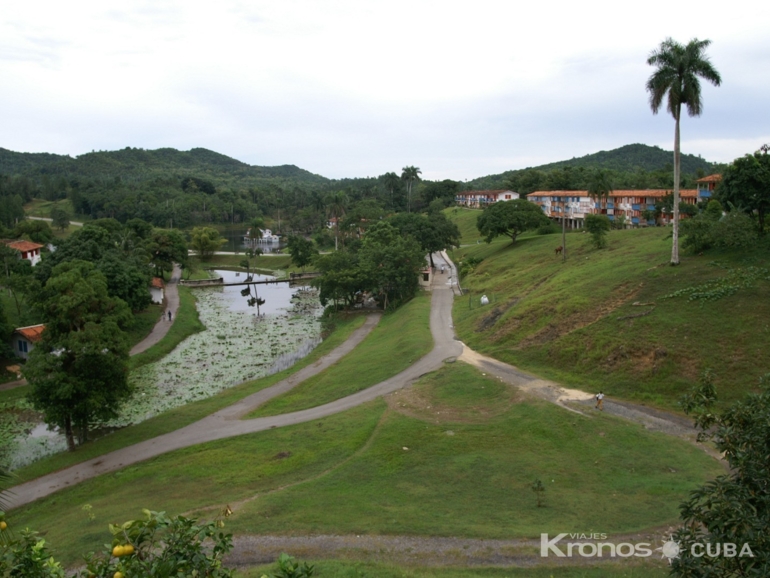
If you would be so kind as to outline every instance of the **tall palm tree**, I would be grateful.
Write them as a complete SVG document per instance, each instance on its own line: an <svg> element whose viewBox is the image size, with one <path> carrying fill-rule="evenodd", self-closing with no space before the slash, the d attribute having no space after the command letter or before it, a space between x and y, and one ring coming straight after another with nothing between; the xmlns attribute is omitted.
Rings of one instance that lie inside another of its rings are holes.
<svg viewBox="0 0 770 578"><path fill-rule="evenodd" d="M700 116L703 107L699 77L703 78L716 86L721 85L721 77L705 54L705 50L712 41L693 39L687 45L683 45L668 37L648 58L648 64L657 68L647 81L646 88L650 95L650 104L653 114L657 114L665 98L667 97L667 109L675 119L673 210L673 240L671 265L679 265L678 235L679 223L680 152L680 122L682 105L686 106L690 117Z"/></svg>
<svg viewBox="0 0 770 578"><path fill-rule="evenodd" d="M328 194L326 200L326 204L329 217L335 217L335 250L338 250L339 226L340 219L345 213L348 202L348 198L344 191L339 191Z"/></svg>
<svg viewBox="0 0 770 578"><path fill-rule="evenodd" d="M420 179L421 170L417 167L411 166L407 166L402 169L402 180L406 181L407 187L407 206L408 212L410 212L411 206L411 196L413 184L415 181L419 181Z"/></svg>
<svg viewBox="0 0 770 578"><path fill-rule="evenodd" d="M611 179L608 173L602 169L597 169L591 176L589 181L588 188L589 196L600 204L608 201L610 195L613 191Z"/></svg>
<svg viewBox="0 0 770 578"><path fill-rule="evenodd" d="M400 179L396 173L392 172L389 172L382 175L381 179L384 187L389 191L390 195L390 201L391 209L395 209L394 198L394 192L396 188L400 186Z"/></svg>

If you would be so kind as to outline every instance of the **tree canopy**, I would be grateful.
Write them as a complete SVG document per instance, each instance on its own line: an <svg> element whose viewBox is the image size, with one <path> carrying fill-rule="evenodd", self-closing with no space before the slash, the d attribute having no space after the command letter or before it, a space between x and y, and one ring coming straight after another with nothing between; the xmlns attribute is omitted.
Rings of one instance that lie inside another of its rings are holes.
<svg viewBox="0 0 770 578"><path fill-rule="evenodd" d="M730 203L737 208L756 214L760 233L764 232L765 219L770 209L770 156L767 145L754 153L737 159L722 172L722 180L717 187L715 195L724 205Z"/></svg>
<svg viewBox="0 0 770 578"><path fill-rule="evenodd" d="M516 199L509 201L499 202L489 205L479 216L477 222L477 228L481 234L485 236L485 241L489 243L498 236L509 236L514 243L519 234L527 230L531 230L543 225L547 225L551 222L539 206L524 199Z"/></svg>
<svg viewBox="0 0 770 578"><path fill-rule="evenodd" d="M64 433L70 450L75 450L74 438L76 429L82 442L87 438L88 429L94 422L114 417L121 402L130 395L128 380L128 344L123 329L132 321L131 314L125 302L108 294L106 278L92 263L80 260L74 260L55 266L50 277L35 298L35 303L42 312L46 327L40 343L34 348L24 369L24 374L31 386L30 398L36 409L43 412L46 423L60 427Z"/></svg>
<svg viewBox="0 0 770 578"><path fill-rule="evenodd" d="M206 258L214 254L226 241L226 239L221 238L219 232L215 229L211 227L195 227L191 233L190 248L196 251L197 255L202 258Z"/></svg>
<svg viewBox="0 0 770 578"><path fill-rule="evenodd" d="M770 575L770 533L767 528L770 518L770 430L770 373L761 378L761 392L749 394L745 400L736 403L719 415L713 409L717 397L711 374L706 372L700 386L685 397L683 405L687 413L695 415L696 424L701 430L699 441L710 439L727 462L730 470L690 493L689 499L680 506L681 527L672 537L680 544L680 555L672 561L672 575L684 578L707 576L731 576L762 577ZM692 548L693 544L736 544L736 556L698 556L698 551ZM748 545L752 555L737 556L744 546Z"/></svg>

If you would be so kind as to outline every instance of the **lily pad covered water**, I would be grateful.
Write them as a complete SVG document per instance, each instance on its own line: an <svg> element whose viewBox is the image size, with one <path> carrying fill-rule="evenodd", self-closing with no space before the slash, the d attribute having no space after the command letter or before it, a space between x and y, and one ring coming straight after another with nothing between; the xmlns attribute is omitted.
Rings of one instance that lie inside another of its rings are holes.
<svg viewBox="0 0 770 578"><path fill-rule="evenodd" d="M266 300L257 317L255 308L248 307L241 293L243 286L202 288L194 290L200 319L207 329L186 339L170 354L158 362L144 366L132 372L129 379L135 390L133 397L124 406L119 417L105 424L106 428L116 428L138 423L170 409L211 396L234 385L281 371L308 354L320 343L320 315L322 311L315 289L290 287L284 284L256 285L259 296ZM67 449L62 436L45 431L45 426L40 426L34 431L18 437L10 461L10 468L18 468L44 456ZM245 281L245 274L236 275L229 271L215 271L216 276L224 277L227 282ZM254 280L270 278L255 275Z"/></svg>

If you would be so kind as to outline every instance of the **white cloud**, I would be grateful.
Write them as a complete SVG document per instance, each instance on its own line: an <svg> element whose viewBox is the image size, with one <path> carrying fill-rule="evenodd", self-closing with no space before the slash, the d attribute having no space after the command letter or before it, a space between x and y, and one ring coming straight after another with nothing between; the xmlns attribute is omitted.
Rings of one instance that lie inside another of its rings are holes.
<svg viewBox="0 0 770 578"><path fill-rule="evenodd" d="M636 141L670 147L674 123L664 115L651 116L643 86L652 69L644 63L649 52L668 35L684 42L694 36L713 39L708 53L724 78L723 88L704 87L704 117L683 123L683 141L688 151L716 160L726 160L755 149L738 150L770 132L765 109L770 91L770 42L766 39L770 13L765 2L734 1L728 8L711 0L670 3L661 0L635 5L604 1L519 3L483 0L470 3L422 1L376 1L190 2L34 1L12 3L5 0L0 30L0 104L10 120L0 125L0 146L10 149L78 154L95 149L171 146L179 148L208 147L256 165L293 163L326 176L370 176L416 163L429 178L466 178L571 157Z"/></svg>

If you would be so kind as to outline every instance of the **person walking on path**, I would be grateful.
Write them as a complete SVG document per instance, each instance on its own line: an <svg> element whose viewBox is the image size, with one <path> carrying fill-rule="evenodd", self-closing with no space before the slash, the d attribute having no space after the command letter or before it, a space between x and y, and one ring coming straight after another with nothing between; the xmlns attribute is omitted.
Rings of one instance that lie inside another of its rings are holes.
<svg viewBox="0 0 770 578"><path fill-rule="evenodd" d="M597 401L595 408L600 410L603 411L603 403L604 395L602 391L600 391L595 397Z"/></svg>
<svg viewBox="0 0 770 578"><path fill-rule="evenodd" d="M136 355L148 349L160 341L168 332L173 325L174 320L179 308L179 295L177 282L181 275L181 269L179 265L175 263L170 282L166 286L165 294L167 307L166 311L161 310L160 319L149 334L131 349L130 355Z"/></svg>

